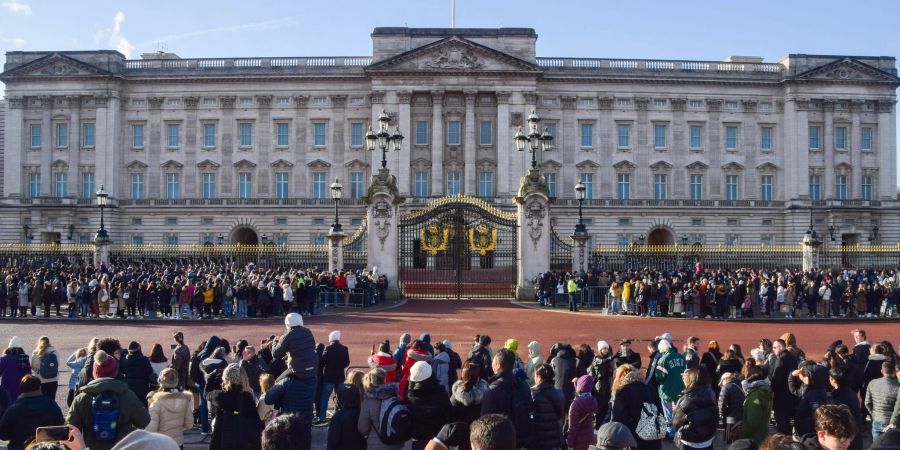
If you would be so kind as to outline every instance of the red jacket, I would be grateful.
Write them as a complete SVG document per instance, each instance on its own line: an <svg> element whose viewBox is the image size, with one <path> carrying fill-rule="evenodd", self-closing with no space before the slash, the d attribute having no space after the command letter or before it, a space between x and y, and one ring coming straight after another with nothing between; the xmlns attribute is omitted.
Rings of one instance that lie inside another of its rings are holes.
<svg viewBox="0 0 900 450"><path fill-rule="evenodd" d="M394 359L392 355L381 352L379 352L370 356L368 362L370 369L379 368L386 372L385 383L392 383L397 381L396 361Z"/></svg>
<svg viewBox="0 0 900 450"><path fill-rule="evenodd" d="M342 275L338 275L337 277L336 275L334 282L336 290L337 289L341 290L345 290L348 289L346 276Z"/></svg>
<svg viewBox="0 0 900 450"><path fill-rule="evenodd" d="M402 376L399 387L399 396L402 401L406 402L407 400L406 394L409 381L411 367L417 362L421 361L425 361L430 363L432 359L432 355L423 350L420 350L411 348L408 349L402 370Z"/></svg>

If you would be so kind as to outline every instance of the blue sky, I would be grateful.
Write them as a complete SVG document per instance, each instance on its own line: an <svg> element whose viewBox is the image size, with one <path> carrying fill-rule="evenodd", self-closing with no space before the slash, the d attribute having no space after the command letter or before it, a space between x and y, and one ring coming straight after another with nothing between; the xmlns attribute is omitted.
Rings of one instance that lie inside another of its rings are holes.
<svg viewBox="0 0 900 450"><path fill-rule="evenodd" d="M538 56L610 57L720 60L730 55L756 55L771 63L788 53L900 56L900 0L868 0L853 2L830 0L617 0L521 1L501 0L457 0L456 27L532 27L538 32ZM269 56L351 56L371 54L370 33L375 26L450 27L451 0L417 0L245 1L219 0L98 1L0 0L0 51L31 50L117 49L131 57L164 48L183 57Z"/></svg>

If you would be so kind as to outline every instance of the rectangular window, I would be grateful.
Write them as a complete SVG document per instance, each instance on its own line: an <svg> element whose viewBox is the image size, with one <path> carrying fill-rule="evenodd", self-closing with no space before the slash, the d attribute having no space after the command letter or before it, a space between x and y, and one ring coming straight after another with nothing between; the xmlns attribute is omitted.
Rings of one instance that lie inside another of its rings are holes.
<svg viewBox="0 0 900 450"><path fill-rule="evenodd" d="M809 149L820 149L820 127L816 126L810 126L808 130L809 138Z"/></svg>
<svg viewBox="0 0 900 450"><path fill-rule="evenodd" d="M739 104L735 101L726 101L724 104L724 109L729 110L736 110Z"/></svg>
<svg viewBox="0 0 900 450"><path fill-rule="evenodd" d="M280 123L276 123L276 145L280 147L287 147L289 144L289 124L282 122Z"/></svg>
<svg viewBox="0 0 900 450"><path fill-rule="evenodd" d="M557 173L546 173L544 175L547 182L548 189L550 197L557 197Z"/></svg>
<svg viewBox="0 0 900 450"><path fill-rule="evenodd" d="M95 182L94 184L95 177L93 172L82 172L82 182L81 197L85 199L93 199L95 194L94 191Z"/></svg>
<svg viewBox="0 0 900 450"><path fill-rule="evenodd" d="M773 148L772 139L772 132L773 128L769 126L765 126L760 128L761 135L760 136L760 146L762 150L770 150Z"/></svg>
<svg viewBox="0 0 900 450"><path fill-rule="evenodd" d="M131 244L134 245L144 245L143 236L136 235L132 235L131 238Z"/></svg>
<svg viewBox="0 0 900 450"><path fill-rule="evenodd" d="M176 234L167 234L166 237L166 244L172 246L178 245L178 235Z"/></svg>
<svg viewBox="0 0 900 450"><path fill-rule="evenodd" d="M738 128L735 126L726 126L726 149L732 150L737 148Z"/></svg>
<svg viewBox="0 0 900 450"><path fill-rule="evenodd" d="M176 199L180 198L180 174L176 173L170 173L166 175L166 199Z"/></svg>
<svg viewBox="0 0 900 450"><path fill-rule="evenodd" d="M666 148L666 125L658 124L654 126L654 142L655 148Z"/></svg>
<svg viewBox="0 0 900 450"><path fill-rule="evenodd" d="M140 199L144 198L144 174L131 174L131 199Z"/></svg>
<svg viewBox="0 0 900 450"><path fill-rule="evenodd" d="M364 179L362 172L350 172L350 190L351 198L356 199L362 198L365 194Z"/></svg>
<svg viewBox="0 0 900 450"><path fill-rule="evenodd" d="M167 124L166 128L167 130L167 146L171 148L176 148L180 146L180 124Z"/></svg>
<svg viewBox="0 0 900 450"><path fill-rule="evenodd" d="M447 145L460 145L460 121L449 121L447 124Z"/></svg>
<svg viewBox="0 0 900 450"><path fill-rule="evenodd" d="M132 136L132 148L143 148L144 144L144 124L134 124L131 126Z"/></svg>
<svg viewBox="0 0 900 450"><path fill-rule="evenodd" d="M621 200L628 200L630 197L630 174L621 174L621 173L617 175L617 198Z"/></svg>
<svg viewBox="0 0 900 450"><path fill-rule="evenodd" d="M760 181L761 192L760 195L760 199L764 201L773 201L773 175L762 175Z"/></svg>
<svg viewBox="0 0 900 450"><path fill-rule="evenodd" d="M702 100L690 100L688 103L688 107L692 109L702 109L704 104Z"/></svg>
<svg viewBox="0 0 900 450"><path fill-rule="evenodd" d="M703 175L699 174L691 174L690 177L690 196L691 200L698 201L703 200Z"/></svg>
<svg viewBox="0 0 900 450"><path fill-rule="evenodd" d="M580 174L580 179L581 183L585 186L585 199L593 199L593 174L585 173Z"/></svg>
<svg viewBox="0 0 900 450"><path fill-rule="evenodd" d="M40 124L30 124L30 147L36 148L41 146L41 134L42 130Z"/></svg>
<svg viewBox="0 0 900 450"><path fill-rule="evenodd" d="M690 148L702 148L702 126L698 125L692 125L690 128Z"/></svg>
<svg viewBox="0 0 900 450"><path fill-rule="evenodd" d="M847 175L837 175L835 178L835 199L840 200L847 200Z"/></svg>
<svg viewBox="0 0 900 450"><path fill-rule="evenodd" d="M726 200L735 201L739 199L739 175L726 175Z"/></svg>
<svg viewBox="0 0 900 450"><path fill-rule="evenodd" d="M82 126L82 147L86 147L90 148L95 146L95 123L83 123Z"/></svg>
<svg viewBox="0 0 900 450"><path fill-rule="evenodd" d="M589 123L583 123L580 125L581 135L581 147L592 147L592 139L593 125Z"/></svg>
<svg viewBox="0 0 900 450"><path fill-rule="evenodd" d="M840 150L846 150L846 141L847 127L835 127L835 149Z"/></svg>
<svg viewBox="0 0 900 450"><path fill-rule="evenodd" d="M667 200L667 174L654 174L654 196L655 200Z"/></svg>
<svg viewBox="0 0 900 450"><path fill-rule="evenodd" d="M492 145L492 122L488 121L482 121L480 124L480 132L479 136L480 140L480 145Z"/></svg>
<svg viewBox="0 0 900 450"><path fill-rule="evenodd" d="M862 182L861 191L862 199L869 201L873 199L873 176L868 176L864 175L862 178Z"/></svg>
<svg viewBox="0 0 900 450"><path fill-rule="evenodd" d="M314 172L313 175L313 197L317 199L322 199L326 198L326 173L322 172Z"/></svg>
<svg viewBox="0 0 900 450"><path fill-rule="evenodd" d="M653 101L654 107L659 108L665 108L667 105L667 100L665 99L654 99Z"/></svg>
<svg viewBox="0 0 900 450"><path fill-rule="evenodd" d="M288 236L289 235L283 234L279 234L275 236L275 244L281 246L287 245L289 241Z"/></svg>
<svg viewBox="0 0 900 450"><path fill-rule="evenodd" d="M555 123L548 123L544 125L547 132L550 136L554 138L557 136L556 131L557 127Z"/></svg>
<svg viewBox="0 0 900 450"><path fill-rule="evenodd" d="M816 201L821 200L821 177L818 175L809 175L809 196L811 200Z"/></svg>
<svg viewBox="0 0 900 450"><path fill-rule="evenodd" d="M494 197L493 172L480 172L479 175L479 197Z"/></svg>
<svg viewBox="0 0 900 450"><path fill-rule="evenodd" d="M872 127L862 127L861 130L861 135L860 146L861 150L872 150Z"/></svg>
<svg viewBox="0 0 900 450"><path fill-rule="evenodd" d="M417 197L428 197L430 192L428 182L428 172L416 172L414 176L414 195Z"/></svg>
<svg viewBox="0 0 900 450"><path fill-rule="evenodd" d="M461 193L461 186L460 171L452 171L447 173L447 195L457 195Z"/></svg>
<svg viewBox="0 0 900 450"><path fill-rule="evenodd" d="M618 148L626 148L630 146L630 124L620 124L617 126L618 134Z"/></svg>
<svg viewBox="0 0 900 450"><path fill-rule="evenodd" d="M67 196L67 172L56 172L55 175L55 180L54 192L56 197L61 198Z"/></svg>
<svg viewBox="0 0 900 450"><path fill-rule="evenodd" d="M216 124L212 123L204 123L203 126L203 146L208 148L215 147L216 143Z"/></svg>
<svg viewBox="0 0 900 450"><path fill-rule="evenodd" d="M68 123L56 123L56 147L63 148L68 146Z"/></svg>
<svg viewBox="0 0 900 450"><path fill-rule="evenodd" d="M242 147L247 147L252 146L253 128L253 123L239 123L239 145Z"/></svg>
<svg viewBox="0 0 900 450"><path fill-rule="evenodd" d="M360 147L364 145L364 138L363 123L356 122L351 124L351 146L356 147Z"/></svg>
<svg viewBox="0 0 900 450"><path fill-rule="evenodd" d="M213 173L203 173L202 176L202 191L204 199L211 199L215 198L216 194L216 175Z"/></svg>
<svg viewBox="0 0 900 450"><path fill-rule="evenodd" d="M428 123L425 121L417 121L415 124L415 145L428 145Z"/></svg>
<svg viewBox="0 0 900 450"><path fill-rule="evenodd" d="M326 124L322 122L317 122L319 123L314 123L314 146L325 146L327 141L326 138Z"/></svg>
<svg viewBox="0 0 900 450"><path fill-rule="evenodd" d="M275 175L275 197L281 199L285 199L289 197L289 173L283 172L277 172Z"/></svg>
<svg viewBox="0 0 900 450"><path fill-rule="evenodd" d="M32 198L40 197L41 193L41 180L40 173L29 173L29 193Z"/></svg>
<svg viewBox="0 0 900 450"><path fill-rule="evenodd" d="M252 178L251 173L243 172L239 174L239 197L243 199L251 198L252 194Z"/></svg>

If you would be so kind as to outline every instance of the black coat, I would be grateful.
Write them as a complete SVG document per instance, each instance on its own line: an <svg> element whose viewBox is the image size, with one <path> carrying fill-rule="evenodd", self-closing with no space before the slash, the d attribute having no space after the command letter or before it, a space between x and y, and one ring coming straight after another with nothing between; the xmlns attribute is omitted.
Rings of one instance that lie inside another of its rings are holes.
<svg viewBox="0 0 900 450"><path fill-rule="evenodd" d="M620 352L614 354L614 364L616 368L624 364L629 364L638 369L642 368L641 367L641 356L638 352L631 351L628 355L624 355Z"/></svg>
<svg viewBox="0 0 900 450"><path fill-rule="evenodd" d="M534 407L535 439L534 450L559 448L562 444L562 420L566 414L564 407L564 400L562 392L549 382L543 382L531 388L531 393Z"/></svg>
<svg viewBox="0 0 900 450"><path fill-rule="evenodd" d="M862 430L864 424L859 401L857 393L849 386L836 389L831 392L831 403L836 404L842 404L848 407L857 425L858 429ZM862 450L863 446L863 433L857 433L848 450Z"/></svg>
<svg viewBox="0 0 900 450"><path fill-rule="evenodd" d="M335 390L337 402L337 408L329 423L327 443L327 450L366 450L367 445L365 437L359 434L357 427L361 405L361 394L357 386L350 384L339 384Z"/></svg>
<svg viewBox="0 0 900 450"><path fill-rule="evenodd" d="M120 360L120 371L125 377L125 381L131 391L132 390L144 406L148 406L146 397L150 390L150 384L156 382L156 377L148 357L145 356L140 352L129 354Z"/></svg>
<svg viewBox="0 0 900 450"><path fill-rule="evenodd" d="M481 415L492 414L503 414L510 418L516 428L517 444L521 447L528 447L534 438L533 424L526 424L523 418L531 415L533 411L533 406L529 389L526 383L517 380L511 371L505 371L494 376L491 380L489 389L482 402ZM517 399L520 400L518 409L514 408ZM574 362L571 367L574 371Z"/></svg>
<svg viewBox="0 0 900 450"><path fill-rule="evenodd" d="M556 357L551 360L551 365L555 374L555 387L563 392L567 406L574 400L575 388L572 379L575 378L575 356L569 348L563 348L557 353Z"/></svg>
<svg viewBox="0 0 900 450"><path fill-rule="evenodd" d="M724 373L735 373L740 374L742 367L741 361L738 359L731 359L729 360L720 360L720 361L713 376L712 382L717 385L721 378Z"/></svg>
<svg viewBox="0 0 900 450"><path fill-rule="evenodd" d="M721 352L713 350L715 351L708 351L702 355L700 362L700 367L707 371L709 375L711 380L715 380L716 372L720 359L721 361L722 356Z"/></svg>
<svg viewBox="0 0 900 450"><path fill-rule="evenodd" d="M291 370L301 378L310 378L315 377L318 372L318 367L319 357L315 350L316 344L313 336L309 329L302 326L295 326L290 329L272 349L273 357L277 359L285 357L289 352L292 358L291 361ZM343 381L343 376L338 382Z"/></svg>
<svg viewBox="0 0 900 450"><path fill-rule="evenodd" d="M815 411L819 406L827 404L828 399L826 389L829 384L829 379L828 370L822 366L818 365L810 365L811 374L809 378L809 383L804 386L798 377L791 376L789 379L789 384L792 390L795 395L802 393L798 402L795 417L795 433L800 436L816 432L815 427Z"/></svg>
<svg viewBox="0 0 900 450"><path fill-rule="evenodd" d="M704 442L714 437L716 433L719 415L715 395L710 385L703 385L685 391L676 403L673 410L672 426L676 428L680 434L682 440L697 443Z"/></svg>
<svg viewBox="0 0 900 450"><path fill-rule="evenodd" d="M433 438L450 419L450 402L448 394L444 387L438 383L437 379L433 376L421 382L411 382L407 393L409 402L409 409L412 422L412 439L426 442Z"/></svg>
<svg viewBox="0 0 900 450"><path fill-rule="evenodd" d="M641 439L636 433L636 428L641 416L642 407L644 403L652 403L655 401L648 386L644 383L640 382L634 382L623 385L615 395L612 408L612 420L624 424L632 433L638 444L637 450L659 450L661 447L661 441L657 440L653 441L646 441Z"/></svg>
<svg viewBox="0 0 900 450"><path fill-rule="evenodd" d="M256 406L252 394L237 389L230 391L208 391L205 398L217 406L216 415L216 421L213 431L209 450L258 450L262 447L260 438L263 430L263 424L258 415Z"/></svg>
<svg viewBox="0 0 900 450"><path fill-rule="evenodd" d="M33 439L36 427L64 425L64 417L59 407L54 400L37 392L36 394L28 394L20 395L19 399L10 406L0 421L0 439L9 441L8 450L24 450L26 440Z"/></svg>
<svg viewBox="0 0 900 450"><path fill-rule="evenodd" d="M323 367L323 382L334 384L342 383L345 377L344 372L350 363L349 355L347 347L342 345L339 341L333 341L325 348L321 358L321 363Z"/></svg>
<svg viewBox="0 0 900 450"><path fill-rule="evenodd" d="M792 412L795 410L798 398L791 392L788 380L790 375L798 366L798 359L790 352L786 350L777 357L775 366L770 379L774 397L773 402L773 411L783 411Z"/></svg>

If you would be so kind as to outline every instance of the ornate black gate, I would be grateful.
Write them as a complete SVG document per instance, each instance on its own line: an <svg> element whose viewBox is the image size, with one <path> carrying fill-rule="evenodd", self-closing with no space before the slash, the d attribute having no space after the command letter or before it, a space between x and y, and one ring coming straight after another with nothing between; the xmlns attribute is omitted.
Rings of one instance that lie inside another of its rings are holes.
<svg viewBox="0 0 900 450"><path fill-rule="evenodd" d="M479 199L465 196L453 196L439 199L422 209L413 211L400 217L399 228L400 250L399 255L399 286L404 296L415 298L487 298L510 297L514 292L517 274L517 226L515 213L503 212Z"/></svg>

